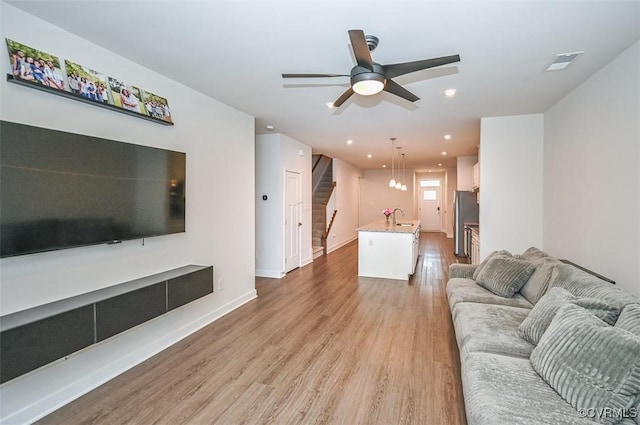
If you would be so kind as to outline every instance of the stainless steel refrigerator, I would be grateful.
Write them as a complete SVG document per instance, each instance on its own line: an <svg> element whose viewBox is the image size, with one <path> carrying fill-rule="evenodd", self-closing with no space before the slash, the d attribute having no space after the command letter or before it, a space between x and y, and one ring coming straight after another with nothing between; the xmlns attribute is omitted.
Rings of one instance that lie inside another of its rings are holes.
<svg viewBox="0 0 640 425"><path fill-rule="evenodd" d="M464 227L465 223L473 223L477 224L479 221L479 207L477 200L476 193L469 191L455 191L454 196L454 203L453 207L454 213L454 254L457 256L465 256L464 243Z"/></svg>

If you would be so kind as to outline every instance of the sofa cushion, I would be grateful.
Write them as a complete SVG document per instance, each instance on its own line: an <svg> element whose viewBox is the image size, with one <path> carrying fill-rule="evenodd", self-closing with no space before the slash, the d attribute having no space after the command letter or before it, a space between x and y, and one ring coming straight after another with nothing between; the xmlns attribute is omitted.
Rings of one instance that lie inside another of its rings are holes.
<svg viewBox="0 0 640 425"><path fill-rule="evenodd" d="M554 269L561 262L553 257L545 257L541 259L531 261L536 267L533 273L529 279L520 290L520 294L526 299L533 304L536 304L547 291Z"/></svg>
<svg viewBox="0 0 640 425"><path fill-rule="evenodd" d="M615 324L615 328L616 327L627 330L635 335L640 337L640 304L630 304L625 306Z"/></svg>
<svg viewBox="0 0 640 425"><path fill-rule="evenodd" d="M599 319L583 308L576 305L566 305L556 315L551 324L532 353L530 360L533 367L543 379L567 401L579 411L586 412L593 408L627 411L635 407L640 391L640 338L622 329L611 326ZM611 424L618 423L620 418L596 415L594 419L600 423Z"/></svg>
<svg viewBox="0 0 640 425"><path fill-rule="evenodd" d="M534 265L527 261L522 259L518 259L511 256L497 254L492 256L479 273L475 279L478 284L493 292L497 295L505 297L511 297L522 288L529 279L535 269Z"/></svg>
<svg viewBox="0 0 640 425"><path fill-rule="evenodd" d="M498 296L477 284L473 279L453 278L448 281L446 288L450 309L460 302L471 302L491 304L507 305L516 307L533 308L532 304L519 294L514 295L511 299Z"/></svg>
<svg viewBox="0 0 640 425"><path fill-rule="evenodd" d="M499 251L495 251L490 254L478 265L473 274L472 278L477 281L477 278L479 274L486 265L493 257L493 256L498 255L511 256L510 252L505 250L501 250Z"/></svg>
<svg viewBox="0 0 640 425"><path fill-rule="evenodd" d="M531 262L535 262L536 260L540 260L546 258L554 258L550 256L550 255L543 251L535 247L531 247L521 254L521 257Z"/></svg>
<svg viewBox="0 0 640 425"><path fill-rule="evenodd" d="M486 352L526 358L530 356L534 346L518 335L518 326L527 316L531 309L525 308L468 302L456 303L452 311L452 316L454 324L456 337L460 351L477 352Z"/></svg>
<svg viewBox="0 0 640 425"><path fill-rule="evenodd" d="M456 263L452 263L449 267L449 278L465 278L472 279L474 273L478 266L477 265Z"/></svg>
<svg viewBox="0 0 640 425"><path fill-rule="evenodd" d="M600 298L621 307L633 303L640 303L640 299L619 287L575 267L568 264L560 263L554 270L549 287L560 287L579 297Z"/></svg>
<svg viewBox="0 0 640 425"><path fill-rule="evenodd" d="M557 394L533 369L528 359L485 353L466 353L463 359L461 371L468 425L526 425L530 424L583 425L594 424L589 419L582 416L568 403Z"/></svg>
<svg viewBox="0 0 640 425"><path fill-rule="evenodd" d="M528 316L521 324L518 331L520 336L536 346L545 331L546 331L552 320L561 307L567 304L572 303L588 309L594 314L609 324L613 325L618 318L621 308L617 306L611 305L605 301L594 298L579 298L573 295L561 288L556 287L549 290L539 301L533 308Z"/></svg>

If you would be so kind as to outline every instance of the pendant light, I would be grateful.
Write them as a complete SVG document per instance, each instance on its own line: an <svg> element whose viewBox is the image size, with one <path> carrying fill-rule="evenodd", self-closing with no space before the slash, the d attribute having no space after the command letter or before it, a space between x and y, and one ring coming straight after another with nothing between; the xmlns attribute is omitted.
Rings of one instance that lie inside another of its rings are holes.
<svg viewBox="0 0 640 425"><path fill-rule="evenodd" d="M390 139L392 143L392 170L391 179L389 182L389 187L394 188L396 187L394 164L395 143L396 138L390 138Z"/></svg>
<svg viewBox="0 0 640 425"><path fill-rule="evenodd" d="M405 155L403 152L402 157L402 177L403 181L406 181L405 176ZM408 191L407 186L404 182L401 187L402 192L403 191Z"/></svg>
<svg viewBox="0 0 640 425"><path fill-rule="evenodd" d="M402 186L402 182L401 184L399 177L396 181L395 189L401 190ZM400 168L398 165L398 173L399 175L399 170ZM396 148L399 150L402 148L400 147Z"/></svg>

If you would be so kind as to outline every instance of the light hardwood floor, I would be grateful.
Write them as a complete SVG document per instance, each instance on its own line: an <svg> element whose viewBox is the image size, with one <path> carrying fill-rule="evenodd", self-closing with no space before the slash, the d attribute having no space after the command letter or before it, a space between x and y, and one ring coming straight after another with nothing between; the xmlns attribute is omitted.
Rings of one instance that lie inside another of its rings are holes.
<svg viewBox="0 0 640 425"><path fill-rule="evenodd" d="M173 346L41 420L41 424L254 424L466 424L460 377L459 358L445 292L449 264L456 261L451 240L438 233L422 233L421 252L416 273L409 282L357 277L357 241L290 273L283 280L256 278L257 298Z"/></svg>

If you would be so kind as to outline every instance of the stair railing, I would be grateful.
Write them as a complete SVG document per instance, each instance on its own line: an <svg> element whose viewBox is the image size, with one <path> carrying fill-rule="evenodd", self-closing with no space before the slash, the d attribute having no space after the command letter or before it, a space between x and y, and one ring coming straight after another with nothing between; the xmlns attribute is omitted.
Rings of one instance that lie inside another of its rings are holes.
<svg viewBox="0 0 640 425"><path fill-rule="evenodd" d="M329 167L332 163L332 158L327 157L323 155L321 155L316 162L313 168L312 175L312 188L314 195L317 190L320 183L325 173Z"/></svg>
<svg viewBox="0 0 640 425"><path fill-rule="evenodd" d="M336 216L337 212L337 205L336 198L335 194L336 182L333 182L326 199L323 203L324 207L322 212L324 217L323 218L323 223L325 223L324 229L321 239L321 244L323 248L325 254L327 254L327 240Z"/></svg>

